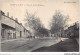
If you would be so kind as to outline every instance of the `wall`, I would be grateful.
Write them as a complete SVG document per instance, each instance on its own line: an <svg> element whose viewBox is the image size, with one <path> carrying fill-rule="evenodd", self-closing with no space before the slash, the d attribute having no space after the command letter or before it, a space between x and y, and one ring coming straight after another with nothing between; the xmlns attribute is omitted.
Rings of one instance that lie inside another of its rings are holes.
<svg viewBox="0 0 80 55"><path fill-rule="evenodd" d="M1 13L1 27L2 25L1 32L1 37L2 35L1 40L3 41L4 40L13 39L15 37L13 36L15 32L15 22L12 18L8 17L4 14Z"/></svg>
<svg viewBox="0 0 80 55"><path fill-rule="evenodd" d="M19 24L16 22L15 21L16 33L16 38L20 38L20 32L21 28Z"/></svg>
<svg viewBox="0 0 80 55"><path fill-rule="evenodd" d="M5 13L1 13L1 16L0 16L1 18L0 18L1 20L0 21L2 22L0 23L0 28L1 30L0 31L1 33L0 34L2 35L0 36L1 37L1 40L17 39L16 38L28 37L29 34L28 31L26 30L26 28L24 28L24 26L22 24L18 22L18 20L14 20L13 18L11 18L5 15ZM2 26L2 28L1 27ZM1 11L2 12L2 11ZM2 36L2 37L1 36Z"/></svg>
<svg viewBox="0 0 80 55"><path fill-rule="evenodd" d="M23 26L23 25L17 22L15 23L16 27L16 38L27 37L28 35L29 34Z"/></svg>
<svg viewBox="0 0 80 55"><path fill-rule="evenodd" d="M1 36L2 38L1 33L1 10L0 13L0 44L1 42ZM0 45L0 52L1 50L1 43Z"/></svg>
<svg viewBox="0 0 80 55"><path fill-rule="evenodd" d="M16 21L12 20L12 18L5 16L2 15L2 20L1 21L2 23L12 27L15 28L15 22Z"/></svg>

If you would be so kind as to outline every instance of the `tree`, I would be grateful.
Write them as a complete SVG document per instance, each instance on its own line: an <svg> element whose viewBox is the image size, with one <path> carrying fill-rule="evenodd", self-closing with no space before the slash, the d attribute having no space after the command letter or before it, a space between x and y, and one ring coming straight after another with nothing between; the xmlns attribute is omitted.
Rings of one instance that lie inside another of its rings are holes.
<svg viewBox="0 0 80 55"><path fill-rule="evenodd" d="M64 30L64 28L68 26L67 23L69 19L69 18L68 14L67 16L63 15L59 10L54 13L56 14L54 14L50 24L51 31L50 29L51 33L54 33Z"/></svg>
<svg viewBox="0 0 80 55"><path fill-rule="evenodd" d="M39 36L43 36L46 32L48 35L47 30L46 28L45 30L45 28L40 20L40 18L36 16L34 15L36 14L31 14L28 12L26 12L26 17L25 21L26 19L26 24L25 25L27 26L33 31L34 35Z"/></svg>

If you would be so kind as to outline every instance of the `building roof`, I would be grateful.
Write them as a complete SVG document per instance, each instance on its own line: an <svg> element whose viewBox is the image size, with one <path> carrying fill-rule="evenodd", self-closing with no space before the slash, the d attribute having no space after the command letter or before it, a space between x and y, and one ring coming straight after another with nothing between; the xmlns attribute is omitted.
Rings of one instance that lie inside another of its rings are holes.
<svg viewBox="0 0 80 55"><path fill-rule="evenodd" d="M16 20L6 15L5 14L4 12L0 10L2 15L14 21L18 24L22 26L25 30L29 32L23 25Z"/></svg>

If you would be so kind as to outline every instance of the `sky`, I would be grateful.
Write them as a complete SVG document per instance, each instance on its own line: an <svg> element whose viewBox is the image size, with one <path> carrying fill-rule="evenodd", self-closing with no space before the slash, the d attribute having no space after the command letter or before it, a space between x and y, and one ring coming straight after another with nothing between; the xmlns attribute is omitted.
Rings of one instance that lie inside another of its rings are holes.
<svg viewBox="0 0 80 55"><path fill-rule="evenodd" d="M17 18L19 22L20 22L24 25L25 22L24 21L25 16L26 12L26 10L30 13L34 14L34 12L36 16L40 17L40 19L46 28L49 29L49 23L52 18L52 17L54 14L56 10L60 10L62 13L62 14L71 16L70 17L70 21L68 22L71 26L74 22L79 21L79 1L77 0L0 0L0 10L2 10L6 15L8 11L10 15L9 14L10 18L12 15L14 19Z"/></svg>

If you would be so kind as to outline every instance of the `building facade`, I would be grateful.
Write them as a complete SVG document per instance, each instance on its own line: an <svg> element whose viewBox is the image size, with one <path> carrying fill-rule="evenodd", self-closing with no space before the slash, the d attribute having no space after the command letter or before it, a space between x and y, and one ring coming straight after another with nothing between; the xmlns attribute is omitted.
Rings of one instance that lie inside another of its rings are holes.
<svg viewBox="0 0 80 55"><path fill-rule="evenodd" d="M19 38L26 37L29 35L29 31L20 23L19 23L17 19L15 20L14 21L13 17L11 17L13 18L9 17L9 13L8 12L6 16L5 13L2 11L0 11L1 17L1 40L6 40Z"/></svg>
<svg viewBox="0 0 80 55"><path fill-rule="evenodd" d="M69 38L78 38L79 40L79 22L76 22L76 23L69 27L65 30L64 29L53 34L54 37L58 37Z"/></svg>
<svg viewBox="0 0 80 55"><path fill-rule="evenodd" d="M70 38L79 38L79 23L77 21L76 23L69 27L67 28L69 29L65 30L65 35Z"/></svg>

